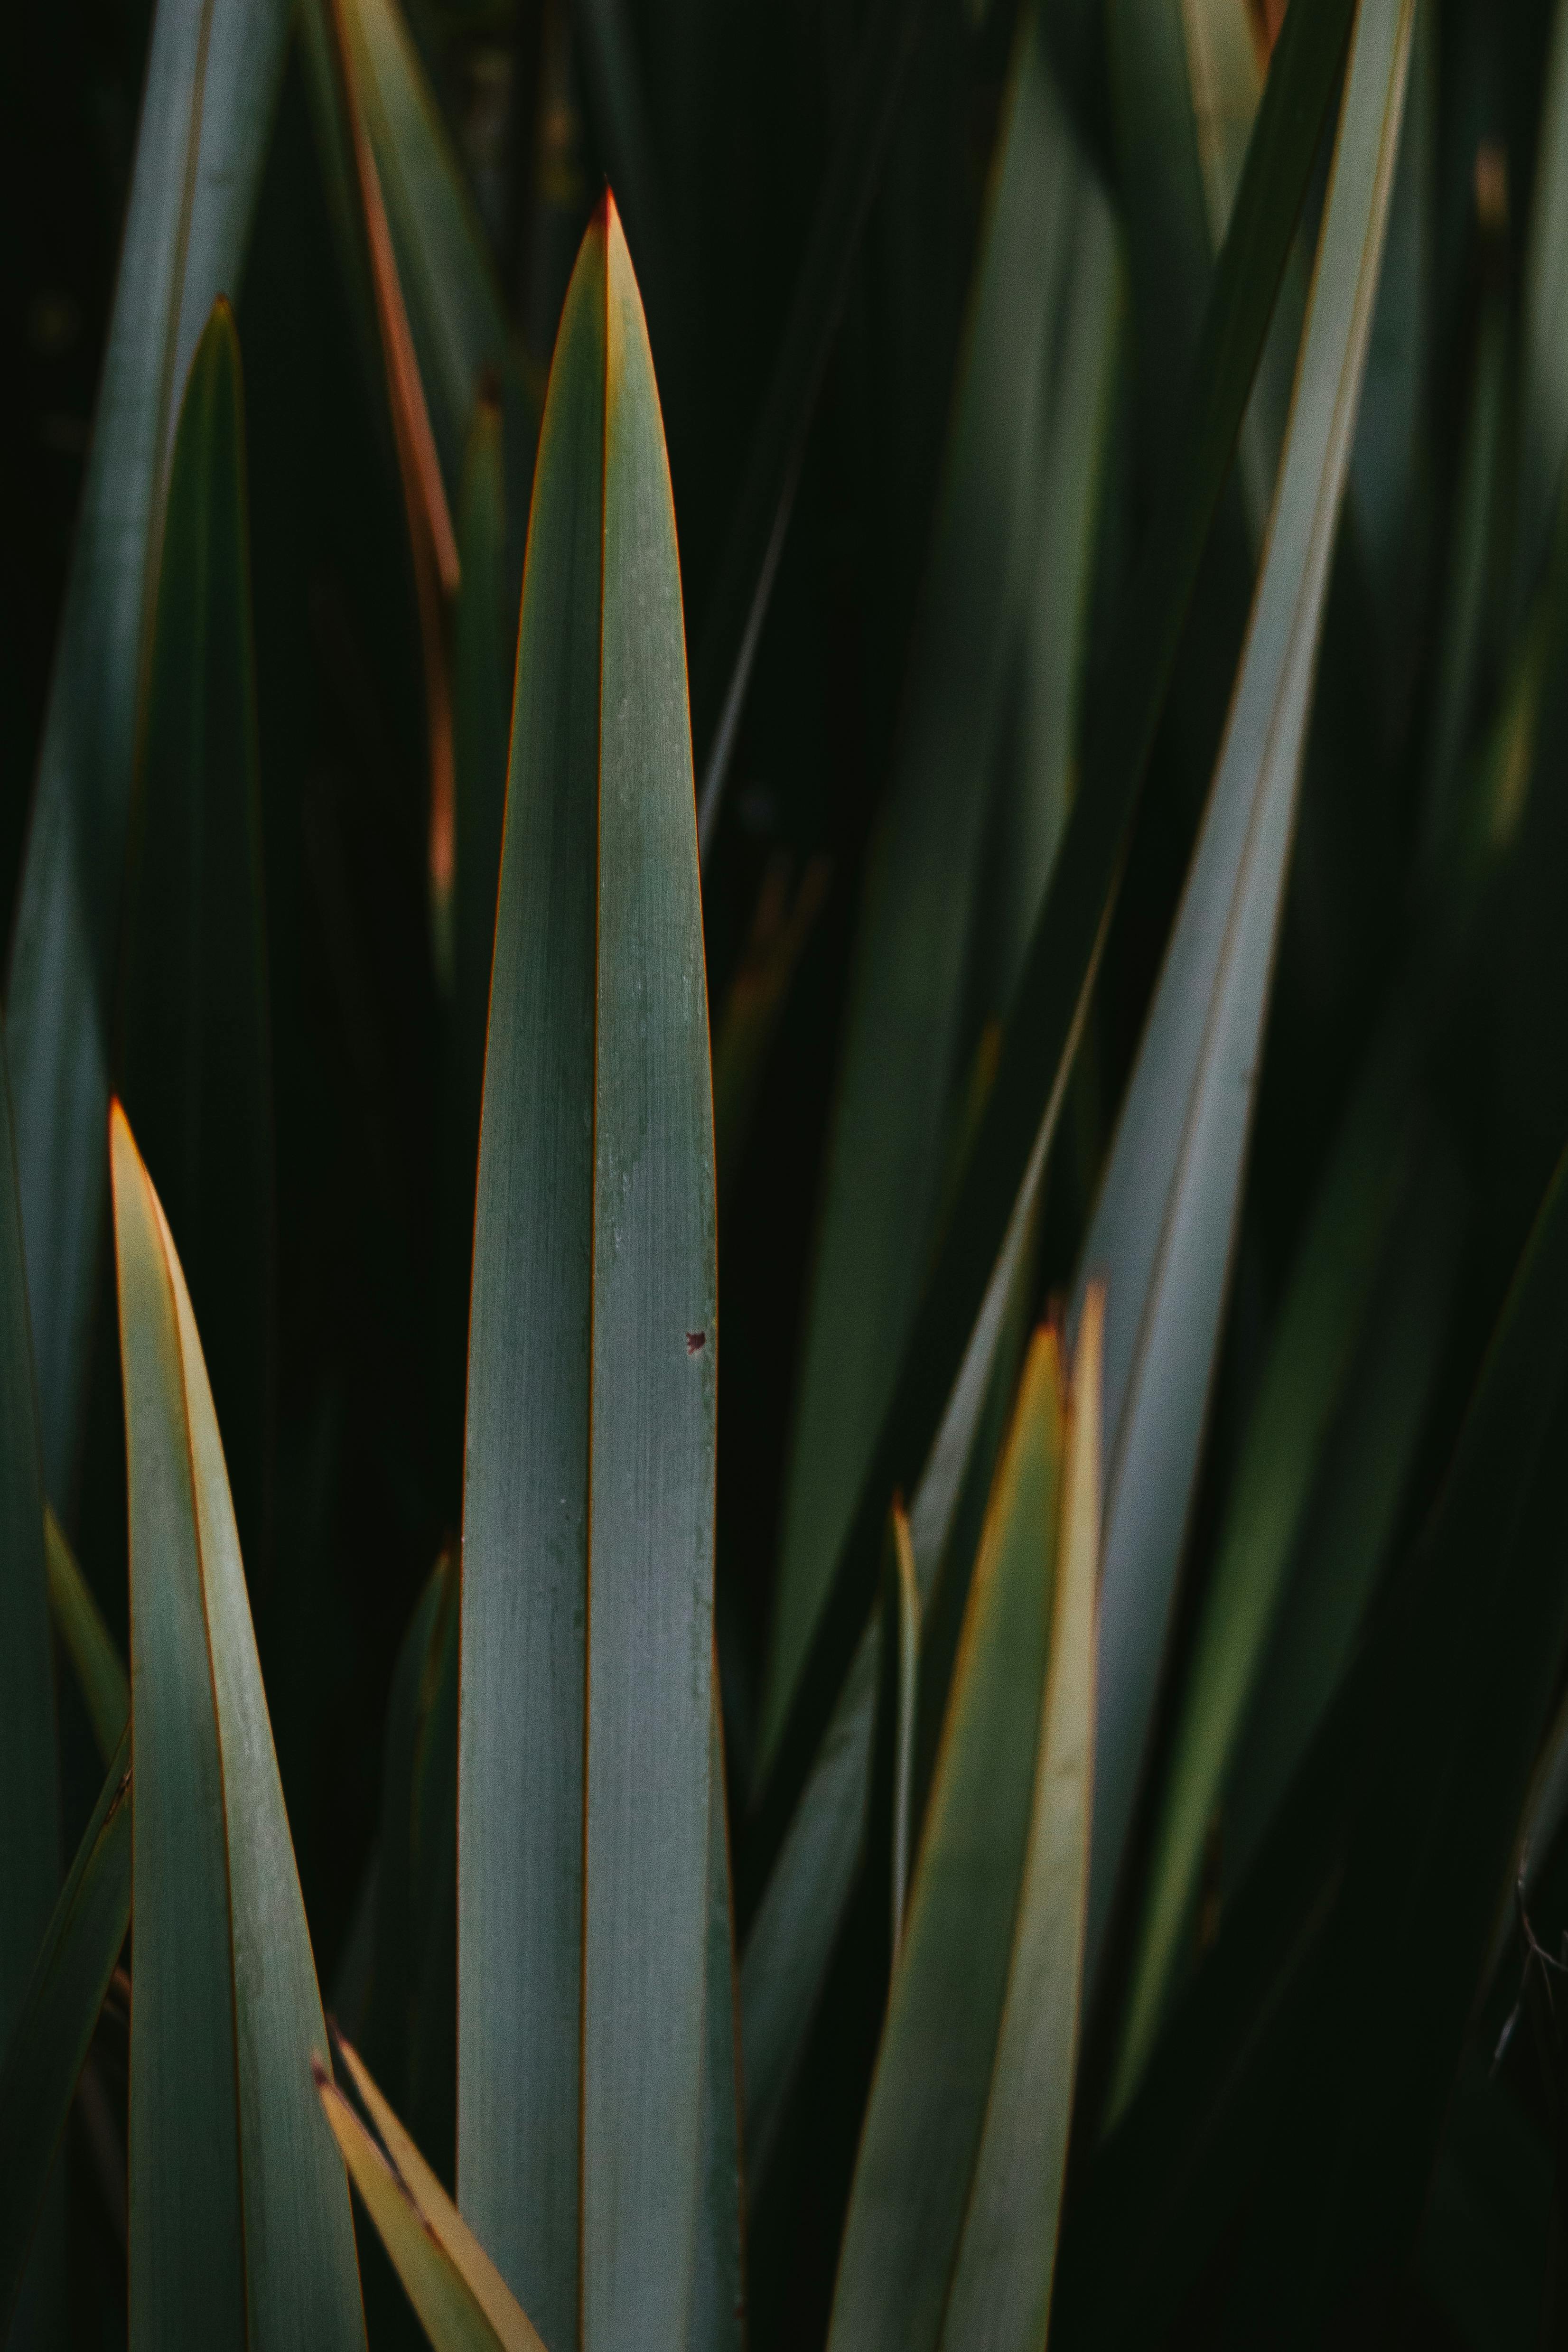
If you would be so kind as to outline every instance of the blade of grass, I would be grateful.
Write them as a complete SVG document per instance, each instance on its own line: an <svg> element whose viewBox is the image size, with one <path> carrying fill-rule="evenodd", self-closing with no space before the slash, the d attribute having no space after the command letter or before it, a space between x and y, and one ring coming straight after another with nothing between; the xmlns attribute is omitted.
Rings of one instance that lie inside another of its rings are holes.
<svg viewBox="0 0 1568 2352"><path fill-rule="evenodd" d="M458 2200L549 2341L674 2347L686 2327L697 2201L708 1869L716 1361L715 1210L706 1002L678 560L658 404L636 286L614 205L606 199L584 239L561 324L542 436L524 586L481 1136L471 1320L464 1522L459 1801Z"/></svg>
<svg viewBox="0 0 1568 2352"><path fill-rule="evenodd" d="M115 297L52 679L12 944L5 1013L34 1328L45 1491L62 1511L69 1501L102 1222L111 991L140 694L153 617L165 481L181 389L216 297L238 286L290 17L283 0L216 0L197 10L163 0L153 24Z"/></svg>
<svg viewBox="0 0 1568 2352"><path fill-rule="evenodd" d="M363 2347L363 2322L348 2194L310 2095L310 2059L325 2060L325 2029L277 1767L212 1397L182 1271L156 1195L117 1103L110 1138L129 1485L134 1810L135 1970L130 2064L130 2343L167 2351L236 2340Z"/></svg>
<svg viewBox="0 0 1568 2352"><path fill-rule="evenodd" d="M1063 1445L1061 1380L1056 1337L1047 1330L1034 1340L977 1562L952 1702L860 2143L836 2284L829 2348L895 2347L905 2352L937 2344L985 2116L1027 1843L1057 1560Z"/></svg>
<svg viewBox="0 0 1568 2352"><path fill-rule="evenodd" d="M178 1245L202 1330L240 1525L254 1572L265 1558L273 1375L273 1136L243 387L234 315L220 299L206 323L184 388L170 472L128 872L120 1088Z"/></svg>
<svg viewBox="0 0 1568 2352"><path fill-rule="evenodd" d="M376 2130L374 2137L318 2057L311 2066L321 2103L352 2178L436 2352L542 2352L541 2339L388 2105L354 2051L339 2038L336 2050Z"/></svg>
<svg viewBox="0 0 1568 2352"><path fill-rule="evenodd" d="M1515 614L1521 614L1546 556L1551 517L1558 502L1568 438L1568 369L1563 359L1568 320L1568 8L1559 0L1552 21L1542 95L1524 269L1518 497L1511 602Z"/></svg>
<svg viewBox="0 0 1568 2352"><path fill-rule="evenodd" d="M111 1759L130 1717L130 1687L125 1667L113 1639L51 1507L46 1507L44 1529L49 1610L58 1636L68 1653L101 1758L106 1767Z"/></svg>
<svg viewBox="0 0 1568 2352"><path fill-rule="evenodd" d="M1080 1263L1079 1297L1089 1279L1107 1278L1105 1535L1088 1964L1091 1980L1100 1960L1138 1789L1212 1381L1341 497L1344 488L1398 141L1413 9L1363 6L1357 21L1295 394L1265 558L1214 785Z"/></svg>
<svg viewBox="0 0 1568 2352"><path fill-rule="evenodd" d="M743 1925L752 1916L871 1611L887 1497L917 1486L1033 1158L1048 1145L1096 970L1129 828L1213 512L1222 487L1352 18L1349 0L1325 0L1324 5L1288 14L1261 106L1195 363L1179 463L1165 477L1145 548L1119 620L1086 738L1083 777L1005 1028L996 1075L917 1315L789 1711L739 1860L738 1903Z"/></svg>
<svg viewBox="0 0 1568 2352"><path fill-rule="evenodd" d="M126 1727L111 1758L105 1784L37 1952L30 1981L8 2024L4 2064L0 2069L0 2336L9 2330L53 2161L107 1987L124 1942L131 1908L132 1818L130 1733Z"/></svg>
<svg viewBox="0 0 1568 2352"><path fill-rule="evenodd" d="M1089 1866L1095 1685L1095 1615L1100 1549L1100 1440L1103 1297L1098 1291L1086 1302L1069 1394L1060 1530L1046 1687L1029 1833L990 2092L941 2339L944 2352L1035 2352L1048 2335L1059 2214L1073 2110Z"/></svg>

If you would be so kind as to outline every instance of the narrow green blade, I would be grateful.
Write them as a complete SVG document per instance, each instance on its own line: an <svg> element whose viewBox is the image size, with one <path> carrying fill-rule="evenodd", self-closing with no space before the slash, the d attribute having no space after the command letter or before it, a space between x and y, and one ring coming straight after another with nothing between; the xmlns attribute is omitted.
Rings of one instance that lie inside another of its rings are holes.
<svg viewBox="0 0 1568 2352"><path fill-rule="evenodd" d="M100 1238L112 986L140 689L152 623L164 487L178 404L190 361L217 295L238 286L290 16L283 0L161 0L153 23L119 274L47 710L11 955L5 1016L37 1356L45 1490L63 1510L69 1496Z"/></svg>
<svg viewBox="0 0 1568 2352"><path fill-rule="evenodd" d="M256 1562L265 1528L273 1355L273 1139L242 377L233 312L223 299L215 305L190 366L171 464L128 874L120 1091L175 1239L200 1325L243 1540Z"/></svg>
<svg viewBox="0 0 1568 2352"><path fill-rule="evenodd" d="M1100 1549L1100 1433L1104 1296L1095 1291L1086 1303L1071 1379L1059 1539L1047 1674L1029 1830L1007 1983L986 2111L942 2337L944 2352L1037 2352L1048 2332L1058 2221L1073 2108L1088 1881L1093 1751L1096 1601Z"/></svg>
<svg viewBox="0 0 1568 2352"><path fill-rule="evenodd" d="M834 2300L829 2346L914 2351L937 2345L987 2106L1027 1843L1056 1569L1063 1444L1061 1382L1056 1339L1043 1332L1033 1345L973 1582L961 1656L858 2153Z"/></svg>
<svg viewBox="0 0 1568 2352"><path fill-rule="evenodd" d="M614 206L606 202L585 236L562 320L541 442L524 586L481 1136L470 1338L464 1528L459 1791L458 2200L549 2342L674 2347L687 2324L697 2204L708 1898L716 1346L715 1211L706 1005L678 561L658 405L635 283Z"/></svg>
<svg viewBox="0 0 1568 2352"><path fill-rule="evenodd" d="M542 2352L541 2340L353 2051L340 2040L340 2055L380 2137L371 2133L319 2059L312 2068L321 2102L348 2169L436 2352Z"/></svg>
<svg viewBox="0 0 1568 2352"><path fill-rule="evenodd" d="M713 1685L705 2011L699 2199L689 2342L691 2352L742 2352L745 2340L744 2192L739 2065L740 2018L734 1943L723 1741L716 1673Z"/></svg>
<svg viewBox="0 0 1568 2352"><path fill-rule="evenodd" d="M743 1923L754 1914L826 1727L838 1701L873 1605L888 1497L918 1486L1029 1171L1049 1143L1100 952L1125 843L1215 505L1223 486L1351 23L1352 0L1328 0L1287 15L1251 142L1195 362L1177 462L1167 472L1138 568L1122 605L1085 742L1083 779L1033 931L1001 1043L995 1077L900 1363L899 1373L825 1597L741 1861L739 1903Z"/></svg>
<svg viewBox="0 0 1568 2352"><path fill-rule="evenodd" d="M3 1879L6 1895L0 1910L0 2042L11 2035L58 1887L61 1858L53 1673L49 1639L44 1521L21 1209L16 1188L10 1099L4 1049L0 1045L0 1789L4 1790Z"/></svg>
<svg viewBox="0 0 1568 2352"><path fill-rule="evenodd" d="M130 1686L122 1658L51 1508L45 1507L45 1538L49 1609L58 1635L70 1657L100 1753L106 1766L111 1759L130 1717Z"/></svg>
<svg viewBox="0 0 1568 2352"><path fill-rule="evenodd" d="M256 2347L363 2347L363 2325L348 2193L310 2091L310 2059L326 2063L325 2030L272 1743L216 1414L184 1277L156 1196L118 1104L110 1136L129 1484L136 1911L130 2097L130 2342L136 2348L245 2341Z"/></svg>
<svg viewBox="0 0 1568 2352"><path fill-rule="evenodd" d="M958 1028L986 812L984 791L1033 555L1028 538L1059 320L1087 173L1054 85L1037 8L1020 16L980 255L895 767L874 845L857 943L805 1339L763 1706L760 1751L766 1766L786 1713L899 1367L939 1208L944 1127L960 1077Z"/></svg>
<svg viewBox="0 0 1568 2352"><path fill-rule="evenodd" d="M59 1769L49 1630L43 1499L22 1213L17 1187L10 1092L4 1043L0 1040L0 1790L4 1790L0 1862L0 2047L9 2041L17 2022L34 1962L58 1887L60 1868ZM63 2180L53 2191L53 2213L42 2231L17 2329L18 2350L58 2333L58 2308L63 2281ZM18 2282L13 2280L0 2300L0 2340L4 2340Z"/></svg>
<svg viewBox="0 0 1568 2352"><path fill-rule="evenodd" d="M124 1942L131 1907L132 1822L129 1729L122 1732L97 1805L38 1946L30 1982L11 2018L0 2081L0 2339L10 2326L54 2158L110 1976Z"/></svg>
<svg viewBox="0 0 1568 2352"><path fill-rule="evenodd" d="M1339 507L1344 485L1395 157L1413 16L1409 0L1402 6L1364 5L1358 16L1290 422L1262 572L1211 795L1081 1260L1079 1283L1107 1279L1105 1549L1088 1963L1091 1978L1099 1961L1137 1793L1215 1359Z"/></svg>

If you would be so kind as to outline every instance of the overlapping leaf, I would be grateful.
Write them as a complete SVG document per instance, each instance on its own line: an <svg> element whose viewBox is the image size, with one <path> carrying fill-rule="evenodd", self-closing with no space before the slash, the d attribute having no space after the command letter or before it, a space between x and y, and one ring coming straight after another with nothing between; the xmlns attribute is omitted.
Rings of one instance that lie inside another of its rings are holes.
<svg viewBox="0 0 1568 2352"><path fill-rule="evenodd" d="M363 2346L363 2323L347 2190L311 2093L310 2062L326 2063L325 2030L277 1768L213 1401L185 1286L168 1227L121 1111L114 1106L110 1139L130 1495L135 1968L130 2067L130 2326L132 2346L174 2347L241 2340L265 2347Z"/></svg>
<svg viewBox="0 0 1568 2352"><path fill-rule="evenodd" d="M184 394L170 471L128 878L120 1090L174 1234L200 1322L233 1490L247 1548L258 1554L263 1538L272 1381L273 1173L270 1049L263 914L259 792L241 366L233 313L220 299L204 328Z"/></svg>
<svg viewBox="0 0 1568 2352"><path fill-rule="evenodd" d="M6 1013L36 1344L45 1489L63 1508L72 1474L104 1200L103 1122L108 1103L112 985L140 694L153 613L166 477L179 401L191 359L216 297L237 295L290 17L281 0L162 0L155 14L115 299L51 688L12 949Z"/></svg>

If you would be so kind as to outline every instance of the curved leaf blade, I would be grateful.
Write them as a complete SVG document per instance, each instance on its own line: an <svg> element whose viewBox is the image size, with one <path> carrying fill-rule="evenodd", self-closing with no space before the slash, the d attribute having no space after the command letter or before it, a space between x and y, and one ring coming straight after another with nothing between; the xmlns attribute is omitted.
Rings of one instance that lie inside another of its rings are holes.
<svg viewBox="0 0 1568 2352"><path fill-rule="evenodd" d="M744 2194L740 2063L741 2022L735 1956L722 1728L716 1673L713 1686L705 2009L700 2196L689 2342L691 2352L743 2352L745 2335Z"/></svg>
<svg viewBox="0 0 1568 2352"><path fill-rule="evenodd" d="M374 2127L380 2145L318 2061L313 2069L320 2098L352 2177L437 2352L467 2352L467 2347L500 2347L500 2352L542 2352L540 2338L351 2045L336 2035L334 2047Z"/></svg>
<svg viewBox="0 0 1568 2352"><path fill-rule="evenodd" d="M53 2160L105 1993L125 1938L131 1910L132 1841L131 1748L128 1727L112 1755L100 1795L37 1951L30 1982L10 2026L0 2080L0 2334L9 2327Z"/></svg>
<svg viewBox="0 0 1568 2352"><path fill-rule="evenodd" d="M310 2094L310 2060L325 2058L325 2030L272 1743L216 1414L184 1276L158 1199L117 1103L110 1139L130 1499L136 1944L129 2095L131 2344L167 2347L235 2340L263 2346L363 2347L363 2324L348 2195Z"/></svg>
<svg viewBox="0 0 1568 2352"><path fill-rule="evenodd" d="M216 298L237 293L290 18L283 0L162 0L154 20L115 299L47 716L12 948L6 1014L35 1328L45 1488L62 1509L68 1499L103 1209L102 1132L108 1101L111 992L140 688L152 619L166 475L181 388Z"/></svg>
<svg viewBox="0 0 1568 2352"><path fill-rule="evenodd" d="M563 316L541 440L523 599L481 1136L469 1357L459 1755L458 2200L549 2342L677 2344L687 2322L697 2202L709 1841L716 1320L715 1210L706 1004L678 558L658 403L636 285L614 205L606 199L584 239Z"/></svg>
<svg viewBox="0 0 1568 2352"><path fill-rule="evenodd" d="M829 2348L893 2347L910 2352L937 2344L986 2112L1027 1842L1055 1578L1062 1469L1063 1403L1057 1339L1047 1330L1033 1343L975 1569L960 1659L860 2144L836 2284Z"/></svg>
<svg viewBox="0 0 1568 2352"><path fill-rule="evenodd" d="M1095 1686L1095 1623L1100 1550L1100 1435L1104 1296L1096 1290L1086 1302L1072 1372L1049 1654L1029 1832L991 2088L941 2342L948 2352L1033 2352L1047 2338L1060 2207L1073 2108L1089 1869Z"/></svg>
<svg viewBox="0 0 1568 2352"><path fill-rule="evenodd" d="M1092 1978L1103 1942L1139 1781L1213 1373L1339 507L1345 484L1397 146L1413 12L1408 5L1364 5L1358 16L1292 410L1265 557L1215 782L1081 1260L1079 1294L1096 1276L1108 1280L1104 1559L1088 1965Z"/></svg>

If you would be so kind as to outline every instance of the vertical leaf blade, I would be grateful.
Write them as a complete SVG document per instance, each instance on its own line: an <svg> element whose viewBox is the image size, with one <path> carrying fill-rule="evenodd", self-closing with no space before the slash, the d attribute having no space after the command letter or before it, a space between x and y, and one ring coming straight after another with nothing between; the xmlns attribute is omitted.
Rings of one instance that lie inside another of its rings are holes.
<svg viewBox="0 0 1568 2352"><path fill-rule="evenodd" d="M122 1112L114 1106L110 1138L130 1492L136 1984L131 2048L131 2343L164 2347L240 2340L260 2347L363 2347L363 2324L347 2189L310 2091L310 2062L326 2063L325 2032L263 1691L220 1438L187 1291L166 1223Z"/></svg>
<svg viewBox="0 0 1568 2352"><path fill-rule="evenodd" d="M708 1040L679 567L658 404L639 299L614 205L606 200L585 238L563 315L541 443L524 590L482 1126L470 1340L459 1762L459 2200L549 2341L678 2343L686 2328L697 2201L709 1838L716 1317L715 1221Z"/></svg>
<svg viewBox="0 0 1568 2352"><path fill-rule="evenodd" d="M938 2344L990 2087L1027 1840L1055 1576L1063 1445L1061 1382L1056 1337L1045 1331L1033 1343L976 1565L953 1692L859 2149L835 2293L829 2352L849 2346L913 2351Z"/></svg>

